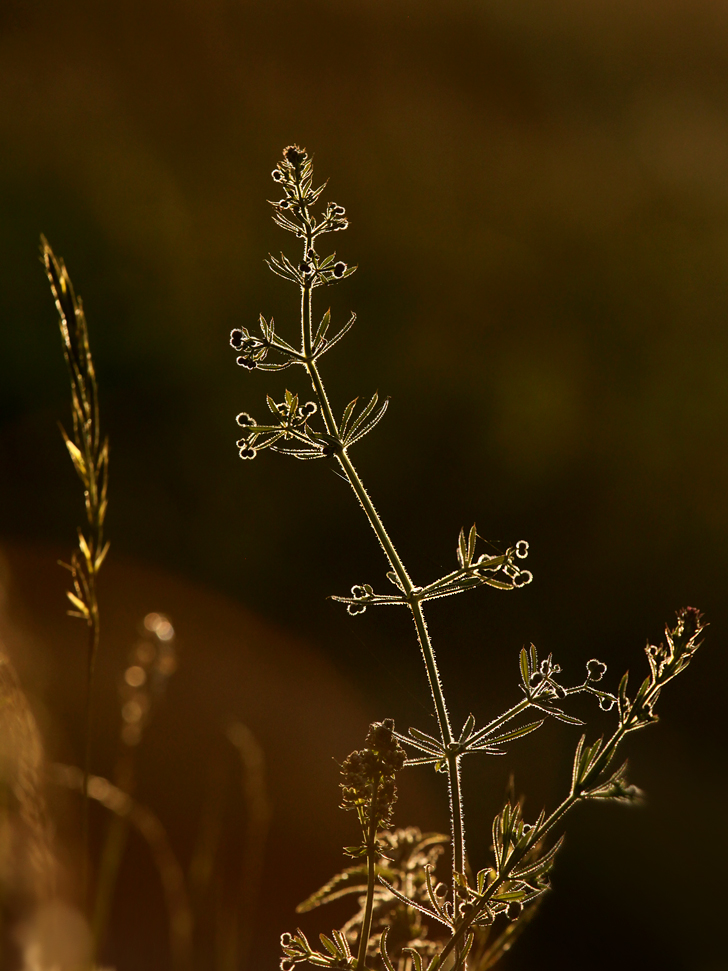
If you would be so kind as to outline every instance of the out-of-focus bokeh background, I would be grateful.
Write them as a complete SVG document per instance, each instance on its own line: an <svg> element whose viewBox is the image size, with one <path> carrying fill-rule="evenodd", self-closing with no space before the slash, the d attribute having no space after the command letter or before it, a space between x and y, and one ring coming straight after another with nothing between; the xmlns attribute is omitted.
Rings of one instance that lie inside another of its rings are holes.
<svg viewBox="0 0 728 971"><path fill-rule="evenodd" d="M4 0L0 12L0 535L16 550L68 550L83 509L55 422L68 420L68 391L53 307L37 254L41 231L65 260L86 305L112 452L108 530L122 588L137 568L179 578L180 589L209 590L315 656L332 681L352 691L351 724L316 745L341 759L373 716L428 728L426 685L405 615L372 611L352 619L326 597L359 582L383 583L383 559L345 486L326 462L299 464L267 453L244 465L237 457L235 414L243 408L262 418L267 390L304 390L300 374L264 375L236 368L228 331L272 313L282 334L296 329L296 292L265 269L264 256L293 242L270 222L271 172L283 146L295 140L312 151L329 197L346 206L352 227L334 239L341 258L360 265L356 276L318 298L340 322L355 308L359 323L323 366L336 406L377 389L393 399L384 422L354 457L415 578L424 582L453 567L458 528L472 524L501 547L526 537L535 583L514 595L485 590L431 607L431 624L454 719L486 718L517 694L517 651L532 640L578 681L588 657L605 659L613 684L626 666L641 678L644 646L685 603L703 608L713 626L695 666L661 700L662 724L631 744L632 778L650 794L640 812L600 806L577 814L554 877L555 892L508 961L511 969L659 968L665 971L719 971L728 967L717 929L722 924L726 843L725 723L728 535L728 5L710 0L436 0L177 0L132 0L116 5L74 0L54 8L35 0ZM558 798L568 774L575 732L552 726L514 748L512 759L465 767L476 865L487 859L490 821L513 767L529 813ZM297 919L271 897L276 885L306 892L307 851L267 879L254 964L273 968L278 934ZM166 958L145 946L146 924L132 910L117 916L118 970L163 968ZM46 680L35 701L58 728L47 740L51 755L80 758L80 714L53 715L53 693ZM421 775L407 797L408 823L445 826L437 779ZM231 670L212 629L204 656L209 693ZM209 752L191 732L183 764L190 778L203 778ZM82 695L82 633L77 656L69 645L63 675ZM200 807L175 798L182 843ZM336 811L336 773L327 770L331 812L320 827L322 847ZM152 789L166 758L159 735L147 771ZM55 597L37 598L37 610L63 612L61 576ZM166 704L184 724L184 693L171 685ZM316 872L317 880L341 860L335 846Z"/></svg>

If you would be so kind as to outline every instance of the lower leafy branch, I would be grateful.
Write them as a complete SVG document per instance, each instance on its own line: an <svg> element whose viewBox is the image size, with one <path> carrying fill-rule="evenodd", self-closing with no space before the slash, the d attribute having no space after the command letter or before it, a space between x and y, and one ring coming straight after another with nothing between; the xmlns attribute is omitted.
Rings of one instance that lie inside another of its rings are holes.
<svg viewBox="0 0 728 971"><path fill-rule="evenodd" d="M646 646L650 670L633 699L628 692L628 676L623 676L617 696L596 687L607 667L595 658L587 662L587 677L581 685L564 689L557 680L560 670L550 657L539 663L535 648L522 652L520 662L525 699L486 728L475 732L472 715L465 724L460 742L469 751L485 745L504 722L531 704L553 713L551 702L582 691L596 696L602 708L618 711L617 727L611 735L588 745L583 734L576 746L570 793L548 816L543 810L532 824L524 820L521 803L508 801L492 822L492 863L471 876L470 869L454 875L454 888L437 881L433 873L448 837L422 833L413 828L382 833L377 830L390 823L395 797L394 772L405 764L437 761L435 756L405 761L399 742L435 748L436 740L410 728L411 738L398 735L391 720L371 725L365 748L348 756L342 768L343 808L356 809L363 832L363 842L346 851L367 861L345 869L299 907L300 912L354 893L359 899L359 912L330 938L320 935L325 952L312 949L303 933L283 935L282 971L292 971L293 965L305 962L319 967L416 971L457 971L468 966L479 971L492 967L513 942L550 886L548 878L564 836L549 845L547 838L576 803L594 799L630 803L639 802L641 791L626 781L626 763L612 770L613 760L625 736L657 721L654 706L664 686L687 667L699 645L704 625L700 611L686 607L678 613L676 626L666 628L664 644ZM497 736L501 740L534 730L540 722Z"/></svg>
<svg viewBox="0 0 728 971"><path fill-rule="evenodd" d="M532 827L523 826L519 813L507 804L492 826L496 867L480 878L476 888L467 886L464 906L454 927L452 937L428 966L428 971L437 971L451 954L455 955L453 971L464 964L458 957L459 950L480 921L496 915L495 904L504 904L506 899L524 906L549 887L546 878L561 840L536 860L530 860L544 839L574 805L581 801L594 799L633 803L641 798L640 790L626 783L626 763L610 773L609 768L625 735L657 722L654 706L664 686L687 667L700 643L700 636L704 628L702 613L690 607L678 611L676 627L665 629L666 643L645 648L651 669L633 700L627 693L627 674L622 678L619 691L619 726L608 740L600 739L590 746L585 746L585 735L577 743L570 793L547 818L543 813Z"/></svg>
<svg viewBox="0 0 728 971"><path fill-rule="evenodd" d="M474 715L469 715L458 738L444 746L440 740L413 727L409 728L409 736L397 735L400 742L415 749L417 755L407 759L406 765L418 765L433 764L437 771L446 771L448 756L460 756L475 752L483 752L489 755L506 755L500 746L529 734L542 726L545 717L504 731L504 726L532 708L567 724L584 725L582 720L564 711L558 703L573 695L586 693L595 696L603 710L609 711L618 700L616 695L596 687L594 683L601 680L607 669L607 665L596 659L589 660L586 665L587 673L584 682L571 687L564 687L559 679L561 667L553 661L552 655L539 662L537 650L533 644L529 649L523 648L520 655L521 690L525 697L515 705L491 721L483 728L476 728Z"/></svg>
<svg viewBox="0 0 728 971"><path fill-rule="evenodd" d="M397 595L387 594L376 594L370 584L354 585L351 589L351 596L331 596L333 600L347 604L347 611L351 616L363 613L369 605L410 605L461 593L485 585L502 590L513 590L529 584L533 578L531 572L520 568L517 559L525 559L528 554L528 542L521 540L502 554L491 555L483 554L475 559L475 548L478 535L474 524L465 538L464 529L460 531L457 549L459 568L423 587L416 586L408 591L404 586L400 577L391 569L385 576L400 591Z"/></svg>

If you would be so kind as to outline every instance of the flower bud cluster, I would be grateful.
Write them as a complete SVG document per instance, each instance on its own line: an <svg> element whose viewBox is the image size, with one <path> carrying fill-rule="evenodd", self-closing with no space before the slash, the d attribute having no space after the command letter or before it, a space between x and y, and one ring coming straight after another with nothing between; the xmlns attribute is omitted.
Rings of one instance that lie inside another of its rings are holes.
<svg viewBox="0 0 728 971"><path fill-rule="evenodd" d="M284 192L283 197L272 201L275 223L298 238L306 240L303 260L296 266L282 256L280 261L271 257L268 262L274 272L302 286L311 288L343 279L355 271L344 262L336 260L336 253L323 258L318 255L314 245L316 238L323 234L347 229L349 224L344 207L334 202L328 202L322 215L313 215L312 208L319 198L325 186L313 187L313 164L305 150L293 145L284 149L283 158L271 172L274 181Z"/></svg>
<svg viewBox="0 0 728 971"><path fill-rule="evenodd" d="M238 425L247 431L237 442L240 457L244 459L254 459L261 448L274 447L276 442L302 436L307 432L307 422L319 409L313 400L298 406L298 396L286 391L286 400L282 402L275 402L269 397L268 404L270 409L279 422L275 425L260 427L254 418L245 411L238 414L236 420Z"/></svg>
<svg viewBox="0 0 728 971"><path fill-rule="evenodd" d="M587 662L587 680L591 682L596 682L601 680L607 669L607 665L605 663L593 658Z"/></svg>
<svg viewBox="0 0 728 971"><path fill-rule="evenodd" d="M539 693L542 700L553 700L558 699L562 700L566 698L568 693L566 689L556 681L556 676L561 673L561 668L559 664L553 662L552 655L549 655L546 659L542 660L538 670L533 673L530 678L530 686L533 688L543 684L544 686Z"/></svg>
<svg viewBox="0 0 728 971"><path fill-rule="evenodd" d="M371 598L373 591L370 585L367 584L363 585L356 585L352 586L351 591L352 596L358 601L367 601ZM350 603L347 607L347 611L351 617L366 612L366 603L360 602L358 603Z"/></svg>
<svg viewBox="0 0 728 971"><path fill-rule="evenodd" d="M333 202L328 202L324 218L328 231L340 231L348 228L348 220L345 214L345 208Z"/></svg>
<svg viewBox="0 0 728 971"><path fill-rule="evenodd" d="M394 721L389 719L371 724L362 750L352 752L345 760L342 766L342 809L356 809L364 832L367 837L372 828L377 829L385 828L391 822L393 807L396 801L395 773L403 767L407 755L394 734Z"/></svg>
<svg viewBox="0 0 728 971"><path fill-rule="evenodd" d="M523 570L514 562L508 562L502 568L502 572L512 581L514 588L519 588L529 584L533 581L533 574L527 570ZM528 555L528 544L524 541L519 541L516 551L516 557L523 559ZM482 575L487 575L489 571L487 567ZM484 556L480 558L486 562L488 558Z"/></svg>
<svg viewBox="0 0 728 971"><path fill-rule="evenodd" d="M241 352L235 363L251 370L257 367L266 357L270 346L265 340L252 336L245 327L232 329L230 336L230 344L236 351Z"/></svg>
<svg viewBox="0 0 728 971"><path fill-rule="evenodd" d="M700 645L700 636L705 626L702 613L694 607L684 607L677 612L677 625L673 628L666 627L665 632L667 644L654 645L648 644L645 650L650 666L650 688L659 687L666 683L686 668L695 652ZM636 702L648 697L649 692L646 681L638 695ZM651 710L651 704L648 700L646 707Z"/></svg>

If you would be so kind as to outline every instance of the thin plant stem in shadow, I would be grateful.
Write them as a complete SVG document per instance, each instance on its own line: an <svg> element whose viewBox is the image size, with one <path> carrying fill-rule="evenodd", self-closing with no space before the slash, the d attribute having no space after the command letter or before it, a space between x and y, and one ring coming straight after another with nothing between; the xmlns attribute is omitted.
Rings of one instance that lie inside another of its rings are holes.
<svg viewBox="0 0 728 971"><path fill-rule="evenodd" d="M186 885L184 872L171 846L165 829L157 816L149 809L103 777L91 775L86 786L83 772L75 766L53 764L49 770L51 781L72 791L88 792L88 796L119 817L123 819L142 836L148 846L162 885L168 913L169 939L172 967L177 971L192 971L192 948L193 916Z"/></svg>
<svg viewBox="0 0 728 971"><path fill-rule="evenodd" d="M220 971L237 971L248 966L259 895L264 869L265 851L270 819L270 808L266 780L264 752L252 731L243 723L236 721L229 726L226 734L239 755L242 771L242 783L246 820L243 849L239 878L239 886L235 908L228 921L228 930L224 937Z"/></svg>
<svg viewBox="0 0 728 971"><path fill-rule="evenodd" d="M119 790L133 796L136 786L136 752L157 706L165 694L168 680L177 669L174 626L164 614L153 612L146 615L140 627L140 635L130 653L119 688L121 721L120 748L114 775L114 783ZM129 822L126 816L115 815L110 818L99 865L92 926L94 951L96 956L103 943L111 911L114 893L127 839Z"/></svg>

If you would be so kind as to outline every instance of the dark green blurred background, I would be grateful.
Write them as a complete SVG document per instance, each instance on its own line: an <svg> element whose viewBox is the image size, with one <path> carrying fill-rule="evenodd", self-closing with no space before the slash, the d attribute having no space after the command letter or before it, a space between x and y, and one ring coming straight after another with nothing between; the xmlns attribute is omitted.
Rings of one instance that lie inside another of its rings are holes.
<svg viewBox="0 0 728 971"><path fill-rule="evenodd" d="M360 266L353 279L318 297L340 323L351 308L360 316L354 332L325 360L324 372L339 410L355 394L392 395L388 417L354 457L415 578L424 583L454 564L457 530L472 523L501 546L526 537L536 582L512 596L486 590L432 607L431 622L455 721L516 696L517 650L530 640L557 657L576 682L590 656L605 659L614 678L629 664L641 676L641 648L684 603L702 607L712 624L703 654L662 702L663 724L632 744L632 776L651 796L640 814L597 809L579 814L554 879L557 890L511 960L511 968L718 970L728 966L717 932L724 913L725 833L708 834L726 814L725 731L728 526L728 4L713 0L337 0L129 0L122 4L4 0L0 9L0 535L70 545L80 511L78 490L55 424L68 418L68 392L53 308L37 255L40 231L66 261L87 310L112 452L109 530L114 550L212 587L309 638L370 696L375 710L426 725L426 688L405 616L372 611L352 620L325 597L360 581L382 585L383 561L351 496L326 463L299 464L268 453L245 465L237 458L235 414L243 408L263 417L267 390L304 390L301 375L268 376L236 368L228 331L273 313L281 333L296 331L296 292L265 269L265 254L292 244L269 220L270 172L284 145L296 140L314 153L319 177L332 177L326 196L346 206L352 228L334 239L341 257ZM553 730L524 750L555 763L565 779L573 736ZM489 814L508 774L500 767L488 800L470 775L470 802ZM557 785L538 779L527 808L557 797ZM529 792L529 756L519 756L517 786ZM485 854L489 841L472 821L474 844Z"/></svg>

